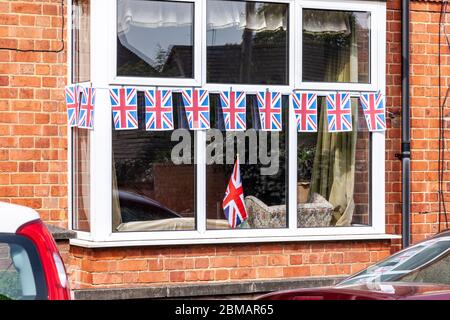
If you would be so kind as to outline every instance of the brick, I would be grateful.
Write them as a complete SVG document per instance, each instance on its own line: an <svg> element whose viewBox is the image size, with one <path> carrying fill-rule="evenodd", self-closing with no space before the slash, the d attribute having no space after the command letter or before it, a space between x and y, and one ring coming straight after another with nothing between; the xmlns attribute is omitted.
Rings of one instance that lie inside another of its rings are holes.
<svg viewBox="0 0 450 320"><path fill-rule="evenodd" d="M195 268L208 268L209 266L209 258L196 258L195 261ZM240 265L241 267L241 264Z"/></svg>
<svg viewBox="0 0 450 320"><path fill-rule="evenodd" d="M147 270L147 261L145 260L137 260L131 259L133 260L126 260L118 261L117 264L117 270L124 271L143 271Z"/></svg>
<svg viewBox="0 0 450 320"><path fill-rule="evenodd" d="M10 80L11 84L11 86L16 87L40 87L41 85L41 79L40 77L32 76L12 76Z"/></svg>
<svg viewBox="0 0 450 320"><path fill-rule="evenodd" d="M252 268L240 268L238 269L232 269L230 272L230 278L233 279L255 279L256 277L256 269Z"/></svg>
<svg viewBox="0 0 450 320"><path fill-rule="evenodd" d="M123 274L121 273L93 273L92 276L92 284L96 285L101 284L118 284L123 283Z"/></svg>
<svg viewBox="0 0 450 320"><path fill-rule="evenodd" d="M214 279L217 281L228 280L230 278L230 274L229 270L224 269L214 270Z"/></svg>
<svg viewBox="0 0 450 320"><path fill-rule="evenodd" d="M290 264L293 265L301 265L303 262L302 255L291 255L290 258Z"/></svg>
<svg viewBox="0 0 450 320"><path fill-rule="evenodd" d="M283 275L284 269L281 267L260 267L262 268L258 268L257 271L258 278L279 278L283 277Z"/></svg>
<svg viewBox="0 0 450 320"><path fill-rule="evenodd" d="M211 258L211 266L214 267L237 267L238 265L238 258L236 257L218 257L214 258Z"/></svg>
<svg viewBox="0 0 450 320"><path fill-rule="evenodd" d="M185 280L185 272L183 271L173 271L169 273L169 276L170 282L184 282Z"/></svg>
<svg viewBox="0 0 450 320"><path fill-rule="evenodd" d="M40 175L38 174L20 173L18 174L12 174L11 177L11 183L14 184L39 184L40 182Z"/></svg>
<svg viewBox="0 0 450 320"><path fill-rule="evenodd" d="M270 266L274 266L287 265L289 260L289 258L288 256L278 255L269 255L268 258L268 265Z"/></svg>
<svg viewBox="0 0 450 320"><path fill-rule="evenodd" d="M293 267L284 267L283 270L283 275L286 277L299 277L310 276L311 274L311 267L309 266L297 266Z"/></svg>

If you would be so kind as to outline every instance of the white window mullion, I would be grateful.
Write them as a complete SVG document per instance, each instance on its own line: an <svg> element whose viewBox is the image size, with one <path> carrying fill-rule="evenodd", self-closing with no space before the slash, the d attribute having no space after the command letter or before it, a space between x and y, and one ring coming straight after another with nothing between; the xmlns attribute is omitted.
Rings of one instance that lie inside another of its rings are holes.
<svg viewBox="0 0 450 320"><path fill-rule="evenodd" d="M105 6L104 1L100 0L91 0L91 76L92 86L97 88L96 95L94 119L94 128L91 133L91 191L90 195L91 211L91 230L93 241L102 241L107 240L111 233L112 227L112 150L111 117L108 87L108 59L105 59L105 55L98 53L110 52L109 48L108 39L105 35L109 35L112 28L108 28L108 18L113 10L110 6Z"/></svg>
<svg viewBox="0 0 450 320"><path fill-rule="evenodd" d="M293 109L291 97L289 97L289 101L288 105L289 109L288 116L288 123L286 126L286 130L288 130L288 188L287 187L288 195L288 201L290 201L286 204L288 207L288 228L291 230L296 230L297 228L297 161L297 129L295 115Z"/></svg>
<svg viewBox="0 0 450 320"><path fill-rule="evenodd" d="M206 232L206 165L206 131L202 130L194 131L195 141L194 147L195 145L196 175L196 202L197 228L198 232L202 234Z"/></svg>

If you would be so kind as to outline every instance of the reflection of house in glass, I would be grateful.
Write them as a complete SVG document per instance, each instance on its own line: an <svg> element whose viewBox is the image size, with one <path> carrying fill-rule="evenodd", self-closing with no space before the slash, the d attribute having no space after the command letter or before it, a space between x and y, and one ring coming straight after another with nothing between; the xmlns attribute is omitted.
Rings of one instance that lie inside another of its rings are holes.
<svg viewBox="0 0 450 320"><path fill-rule="evenodd" d="M161 51L157 56L159 57L158 61L152 61L142 58L143 54L137 54L121 44L120 40L116 41L120 48L117 52L117 65L118 67L117 72L119 76L123 75L141 77L172 77L193 78L193 63L192 46L172 46L169 53L165 53L162 48Z"/></svg>
<svg viewBox="0 0 450 320"><path fill-rule="evenodd" d="M284 45L277 46L261 43L253 46L252 51L249 56L244 55L242 45L209 46L207 50L208 70L207 76L210 81L214 83L254 83L265 84L286 83L287 79L287 51ZM192 77L193 59L192 46L177 46L170 47L170 52L165 55L162 67L157 64L152 65L144 60L137 54L123 46L118 52L117 62L118 66L118 75L125 74L128 76L145 77L160 77L160 75L178 77ZM118 46L121 46L120 41L118 41Z"/></svg>

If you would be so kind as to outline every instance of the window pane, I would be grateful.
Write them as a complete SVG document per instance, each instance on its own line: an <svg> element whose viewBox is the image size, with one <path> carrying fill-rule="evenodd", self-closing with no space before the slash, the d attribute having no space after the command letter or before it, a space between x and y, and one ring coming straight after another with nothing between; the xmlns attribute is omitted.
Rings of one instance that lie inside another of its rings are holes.
<svg viewBox="0 0 450 320"><path fill-rule="evenodd" d="M173 230L196 230L195 211L195 195L194 135L192 131L187 131L187 122L181 102L181 94L174 94L174 122L176 130L172 131L146 131L144 121L139 121L139 130L112 131L113 164L112 173L113 205L113 231L150 231ZM145 119L145 110L142 92L138 93L138 119Z"/></svg>
<svg viewBox="0 0 450 320"><path fill-rule="evenodd" d="M208 0L207 8L207 81L213 83L265 84L288 84L288 4L247 1L222 1Z"/></svg>
<svg viewBox="0 0 450 320"><path fill-rule="evenodd" d="M193 78L193 42L194 4L186 2L129 0L119 0L117 15L117 76L151 77Z"/></svg>
<svg viewBox="0 0 450 320"><path fill-rule="evenodd" d="M370 225L369 192L370 160L370 135L367 129L363 113L359 107L357 99L352 99L353 123L353 132L327 133L327 122L325 116L325 98L318 98L319 112L319 133L309 133L301 132L297 134L298 143L297 156L297 200L298 227L302 228L309 227L351 226Z"/></svg>
<svg viewBox="0 0 450 320"><path fill-rule="evenodd" d="M73 128L72 134L73 140L72 144L73 152L73 228L77 230L90 232L90 131L83 129Z"/></svg>
<svg viewBox="0 0 450 320"><path fill-rule="evenodd" d="M74 83L90 81L90 0L73 0L72 5L72 82Z"/></svg>
<svg viewBox="0 0 450 320"><path fill-rule="evenodd" d="M245 204L248 220L236 228L287 228L286 198L287 188L286 146L287 100L283 96L283 132L267 132L259 130L259 117L255 95L247 95L247 111L246 120L248 129L244 132L224 132L223 127L223 116L220 110L220 103L218 95L211 95L212 127L219 129L207 131L207 152L206 185L207 195L206 204L208 229L228 229L229 226L222 208L222 204L227 186L231 176L237 153L239 154L240 168Z"/></svg>
<svg viewBox="0 0 450 320"><path fill-rule="evenodd" d="M326 82L370 83L370 19L371 17L369 12L357 12L303 9L303 81Z"/></svg>

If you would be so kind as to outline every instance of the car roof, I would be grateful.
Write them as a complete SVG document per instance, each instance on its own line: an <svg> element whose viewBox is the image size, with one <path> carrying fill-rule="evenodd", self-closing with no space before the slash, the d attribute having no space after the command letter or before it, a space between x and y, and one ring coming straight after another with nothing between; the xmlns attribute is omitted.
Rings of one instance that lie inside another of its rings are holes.
<svg viewBox="0 0 450 320"><path fill-rule="evenodd" d="M40 218L39 214L34 210L30 208L18 205L2 202L0 202L0 233L15 233L19 227L26 223Z"/></svg>

